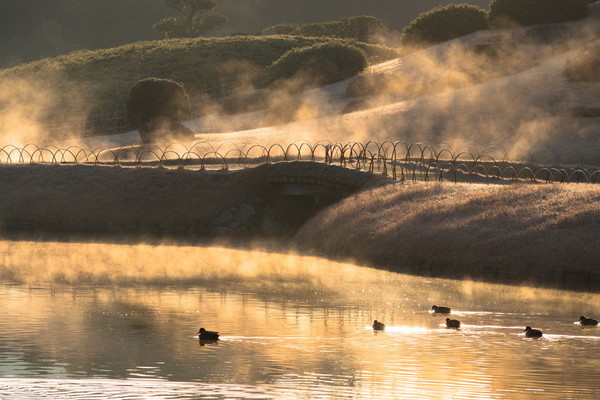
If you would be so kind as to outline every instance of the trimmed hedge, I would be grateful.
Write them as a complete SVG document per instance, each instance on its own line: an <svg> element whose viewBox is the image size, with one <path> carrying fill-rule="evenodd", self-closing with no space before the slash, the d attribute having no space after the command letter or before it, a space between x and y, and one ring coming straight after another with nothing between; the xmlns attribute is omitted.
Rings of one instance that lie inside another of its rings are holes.
<svg viewBox="0 0 600 400"><path fill-rule="evenodd" d="M368 64L366 52L357 47L343 42L334 41L290 50L283 55L269 67L268 81L272 82L299 76L316 85L334 83L352 77L365 69Z"/></svg>
<svg viewBox="0 0 600 400"><path fill-rule="evenodd" d="M353 39L364 42L371 43L375 43L379 42L380 38L388 32L388 29L382 20L376 17L363 15L361 16L345 17L337 20L318 23L296 24L279 24L264 29L262 34L285 34L308 37L329 37Z"/></svg>
<svg viewBox="0 0 600 400"><path fill-rule="evenodd" d="M148 78L138 82L131 87L127 101L127 107L129 122L132 127L136 127L149 121L157 117L165 117L177 120L186 119L190 113L190 103L189 98L183 86L174 80L154 78Z"/></svg>
<svg viewBox="0 0 600 400"><path fill-rule="evenodd" d="M438 7L421 14L406 27L402 31L402 44L419 46L424 45L430 45L440 43L478 31L488 29L487 12L483 9L477 6L468 4L452 4L442 7Z"/></svg>
<svg viewBox="0 0 600 400"><path fill-rule="evenodd" d="M587 17L590 13L588 0L492 0L490 4L489 19L494 25L499 27L517 24L524 26L540 24L558 23L580 19Z"/></svg>
<svg viewBox="0 0 600 400"><path fill-rule="evenodd" d="M571 81L592 82L600 82L600 44L596 44L585 49L575 56L567 61L565 65L565 74Z"/></svg>
<svg viewBox="0 0 600 400"><path fill-rule="evenodd" d="M281 24L277 24L266 28L262 30L261 35L288 35L293 34L294 30L300 25L292 23L283 23Z"/></svg>

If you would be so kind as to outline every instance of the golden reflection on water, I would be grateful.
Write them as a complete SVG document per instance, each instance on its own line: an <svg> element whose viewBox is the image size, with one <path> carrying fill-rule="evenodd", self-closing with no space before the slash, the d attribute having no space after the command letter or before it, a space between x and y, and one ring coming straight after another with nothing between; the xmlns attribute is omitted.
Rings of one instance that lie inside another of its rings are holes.
<svg viewBox="0 0 600 400"><path fill-rule="evenodd" d="M307 398L516 399L593 398L600 393L596 372L600 363L588 353L598 345L599 329L583 329L573 324L580 314L595 314L599 295L413 277L310 257L214 247L127 245L80 243L0 241L0 277L7 283L0 288L0 376L7 378L102 378L107 384L125 379L171 380L207 384L216 390L224 384L238 384L246 388L231 398L293 398L304 392ZM464 323L459 331L444 328L444 317L429 313L432 303L453 306L453 316ZM202 346L194 335L200 326L221 331L222 341ZM543 329L547 337L537 341L523 338L525 324ZM375 334L369 326L375 318L386 323L386 331ZM203 386L207 398L216 393Z"/></svg>

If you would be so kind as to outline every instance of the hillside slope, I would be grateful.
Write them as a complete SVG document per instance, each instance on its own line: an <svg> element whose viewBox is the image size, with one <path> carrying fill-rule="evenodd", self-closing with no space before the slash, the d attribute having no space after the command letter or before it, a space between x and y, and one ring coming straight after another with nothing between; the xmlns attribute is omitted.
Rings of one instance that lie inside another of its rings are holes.
<svg viewBox="0 0 600 400"><path fill-rule="evenodd" d="M324 210L303 227L295 238L297 245L303 250L323 255L387 268L394 271L430 276L438 276L539 285L548 284L561 287L576 287L580 285L587 289L597 290L600 282L600 241L597 234L600 228L598 209L600 193L595 185L475 185L461 184L410 183L393 185L362 192Z"/></svg>
<svg viewBox="0 0 600 400"><path fill-rule="evenodd" d="M298 139L343 141L402 140L408 142L447 143L456 147L469 142L484 146L493 142L512 149L515 158L526 157L541 147L549 147L564 152L561 161L567 163L582 163L579 151L584 153L584 162L598 165L600 161L600 144L598 140L599 117L579 117L570 112L581 108L600 109L600 83L577 83L568 81L563 74L565 61L577 54L584 47L599 41L600 27L596 4L596 14L588 20L551 26L480 32L372 67L369 74L385 73L424 87L433 82L455 80L458 84L412 98L402 95L369 96L359 99L359 111L340 114L348 104L357 100L344 96L347 82L305 93L304 120L278 126L254 129L264 114L254 113L232 117L213 115L185 123L196 132L198 140L256 142L291 142ZM512 53L507 56L524 58L489 71L495 65L473 58L472 49L498 42L509 43ZM536 31L565 32L548 42L535 38Z"/></svg>

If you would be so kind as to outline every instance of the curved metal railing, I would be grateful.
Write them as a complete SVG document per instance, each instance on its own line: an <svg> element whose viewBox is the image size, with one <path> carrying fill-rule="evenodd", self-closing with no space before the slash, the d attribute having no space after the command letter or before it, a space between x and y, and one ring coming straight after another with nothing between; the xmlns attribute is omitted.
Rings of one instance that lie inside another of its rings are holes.
<svg viewBox="0 0 600 400"><path fill-rule="evenodd" d="M544 152L549 162L542 164L513 161L508 156L513 149L494 144L479 149L473 146L454 149L446 145L434 146L422 143L409 144L401 141L335 143L324 141L314 143L299 141L289 144L276 143L268 145L256 143L239 144L226 141L217 145L205 141L189 144L173 143L162 146L158 145L129 146L110 148L87 149L75 146L66 147L27 145L21 147L10 145L0 146L0 165L23 164L97 165L127 167L158 167L165 168L234 170L276 162L297 161L307 161L318 162L382 174L398 180L500 183L521 182L577 182L600 183L600 167L585 167L580 152L577 167L559 166L560 155L549 148L539 148L529 153L532 157L537 153Z"/></svg>

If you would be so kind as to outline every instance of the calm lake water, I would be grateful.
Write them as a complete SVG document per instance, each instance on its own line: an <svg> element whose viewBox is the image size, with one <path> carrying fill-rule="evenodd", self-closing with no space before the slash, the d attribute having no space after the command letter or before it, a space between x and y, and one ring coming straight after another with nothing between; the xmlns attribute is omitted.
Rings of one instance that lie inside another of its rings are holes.
<svg viewBox="0 0 600 400"><path fill-rule="evenodd" d="M480 399L600 399L600 327L583 328L574 323L583 314L600 317L599 295L414 277L308 257L210 247L170 246L127 246L82 243L0 242L0 399ZM453 306L453 317L462 320L461 330L445 329L444 316L430 314L433 304ZM201 343L195 334L200 326L221 332L222 340L216 343ZM545 331L542 339L525 339L523 331L526 324ZM386 331L377 333L369 327L375 319L386 322Z"/></svg>

